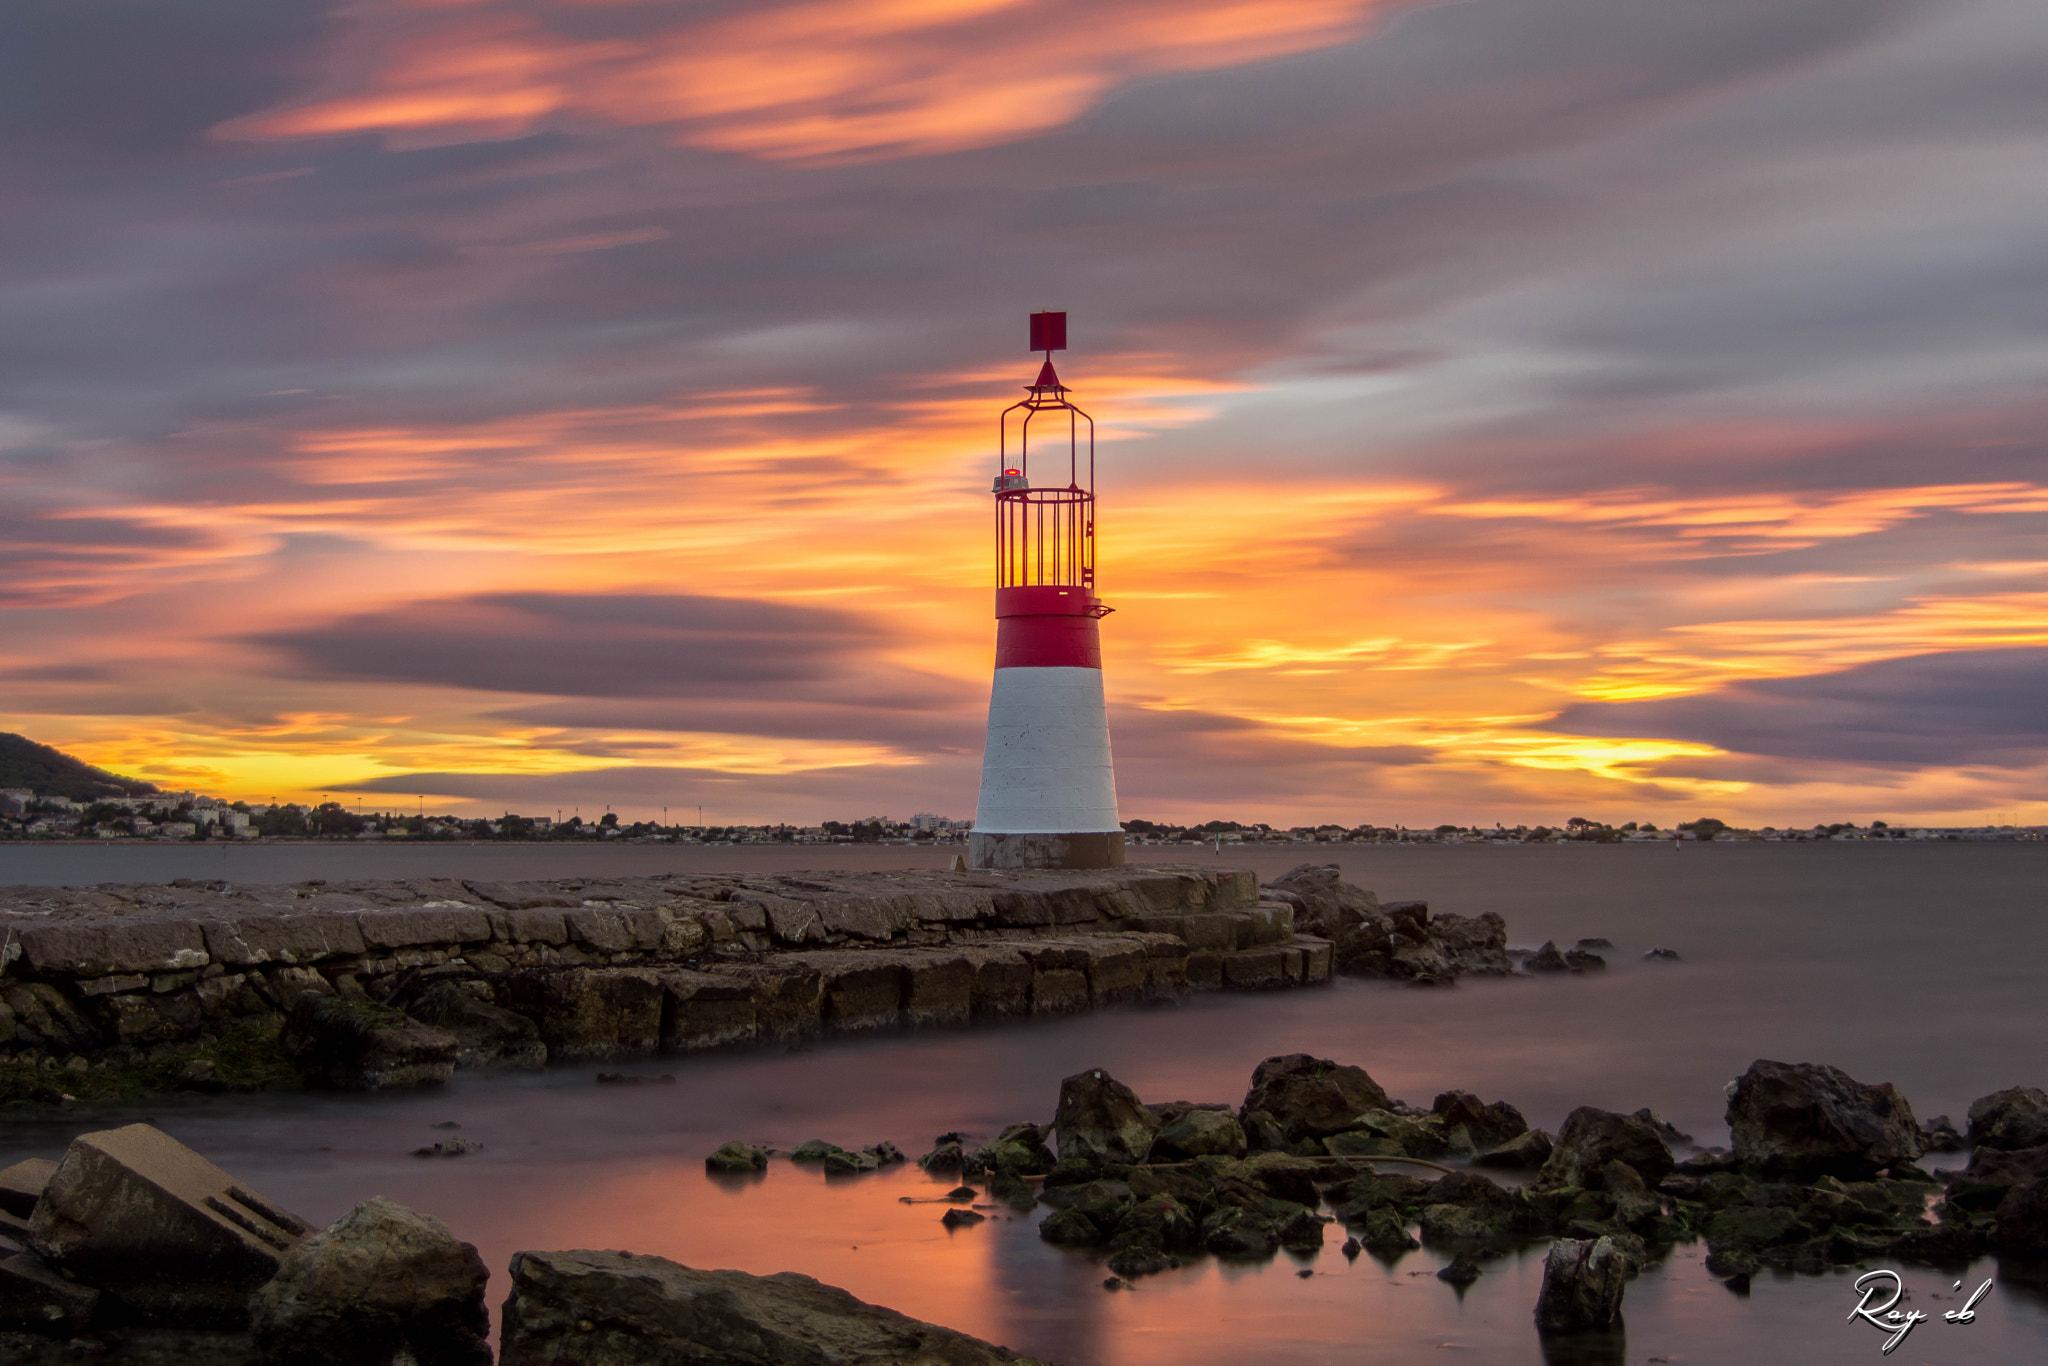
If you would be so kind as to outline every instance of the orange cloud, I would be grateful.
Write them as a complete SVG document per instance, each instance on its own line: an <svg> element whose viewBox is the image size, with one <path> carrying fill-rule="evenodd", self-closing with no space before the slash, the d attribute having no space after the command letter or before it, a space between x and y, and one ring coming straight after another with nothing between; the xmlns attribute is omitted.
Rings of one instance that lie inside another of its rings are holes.
<svg viewBox="0 0 2048 1366"><path fill-rule="evenodd" d="M811 162L931 154L999 144L1066 125L1121 82L1152 75L1237 65L1354 39L1390 0L1152 0L1103 6L1068 0L867 0L754 4L721 16L674 4L619 5L659 16L629 39L570 36L591 27L592 5L484 2L456 8L387 2L357 8L357 31L337 50L328 93L224 126L226 136L289 139L375 132L402 146L517 136L561 120L669 127L679 143L767 159Z"/></svg>

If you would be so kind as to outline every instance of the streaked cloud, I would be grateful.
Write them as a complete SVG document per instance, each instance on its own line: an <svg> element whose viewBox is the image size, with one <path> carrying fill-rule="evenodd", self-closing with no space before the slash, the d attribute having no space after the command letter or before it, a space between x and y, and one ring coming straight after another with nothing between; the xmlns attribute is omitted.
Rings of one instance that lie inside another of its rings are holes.
<svg viewBox="0 0 2048 1366"><path fill-rule="evenodd" d="M228 137L297 138L376 132L398 148L516 136L577 123L664 127L682 144L770 159L811 161L929 154L1004 143L1067 125L1120 84L1152 75L1233 66L1356 38L1383 0L1150 0L1106 6L1059 0L772 0L738 7L656 0L610 4L509 0L452 6L383 0L354 7L351 31L331 53L328 93L225 124Z"/></svg>

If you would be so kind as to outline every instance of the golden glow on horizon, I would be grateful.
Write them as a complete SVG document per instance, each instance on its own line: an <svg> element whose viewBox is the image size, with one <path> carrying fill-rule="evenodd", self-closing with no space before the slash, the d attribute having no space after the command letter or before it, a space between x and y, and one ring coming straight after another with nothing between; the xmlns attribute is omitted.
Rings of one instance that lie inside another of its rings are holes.
<svg viewBox="0 0 2048 1366"><path fill-rule="evenodd" d="M114 671L89 711L71 710L77 687L18 685L1 723L120 772L252 798L313 799L336 786L417 771L557 776L638 763L763 777L933 762L888 742L586 724L508 724L503 714L547 697L291 676L244 638L476 592L687 593L844 607L884 628L871 657L976 697L989 669L987 472L990 418L1017 375L936 375L915 400L853 411L801 390L742 390L618 408L565 409L436 426L326 424L297 431L284 455L208 502L119 501L54 514L136 528L133 547L21 577L20 590L125 615L127 634L83 643L77 661ZM1545 720L1573 703L1654 699L1935 651L2048 644L2048 593L2014 588L2032 562L1939 565L1941 589L1867 573L1702 574L1702 563L1879 535L1921 518L2048 510L2048 485L2013 482L1707 498L1643 487L1568 498L1465 497L1455 485L1341 472L1257 484L1222 460L1190 466L1153 434L1205 421L1244 389L1171 374L1157 357L1093 359L1085 382L1121 492L1105 507L1102 546L1110 688L1117 702L1160 717L1223 718L1223 744L1296 746L1301 754L1412 750L1418 762L1381 770L1371 800L1305 793L1318 807L1440 809L1482 789L1491 801L1649 814L1647 803L1712 802L1732 818L1745 803L1861 804L1882 781L1863 770L1762 789L1712 772L1721 750L1658 737L1591 738L1547 732ZM1639 580L1654 610L1614 609L1615 584ZM1963 778L1928 776L1926 793L1973 791ZM166 713L157 679L175 680L183 710ZM286 546L322 546L289 574Z"/></svg>

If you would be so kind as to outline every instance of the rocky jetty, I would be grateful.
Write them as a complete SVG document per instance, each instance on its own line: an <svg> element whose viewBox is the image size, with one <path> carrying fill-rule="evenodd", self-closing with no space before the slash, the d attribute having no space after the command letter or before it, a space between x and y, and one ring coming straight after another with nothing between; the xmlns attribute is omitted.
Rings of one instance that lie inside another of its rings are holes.
<svg viewBox="0 0 2048 1366"><path fill-rule="evenodd" d="M1325 984L1334 971L1438 986L1468 975L1581 972L1605 966L1588 948L1509 951L1502 917L1433 914L1425 901L1386 902L1342 880L1335 865L1300 865L1262 889L1248 870L1167 867L1061 872L806 873L503 882L427 878L263 886L194 880L84 887L0 887L0 1100L111 1099L155 1090L246 1090L305 1082L347 1090L435 1084L462 1068L618 1059L1099 1009L1211 990L1268 990Z"/></svg>
<svg viewBox="0 0 2048 1366"><path fill-rule="evenodd" d="M106 1098L154 1089L246 1089L301 1080L350 1090L435 1083L457 1068L622 1058L1089 1010L1218 989L1273 990L1328 981L1333 946L1297 930L1291 903L1260 899L1255 876L1236 869L1126 868L1083 873L997 872L810 873L505 882L426 879L262 886L208 882L0 888L0 1099Z"/></svg>

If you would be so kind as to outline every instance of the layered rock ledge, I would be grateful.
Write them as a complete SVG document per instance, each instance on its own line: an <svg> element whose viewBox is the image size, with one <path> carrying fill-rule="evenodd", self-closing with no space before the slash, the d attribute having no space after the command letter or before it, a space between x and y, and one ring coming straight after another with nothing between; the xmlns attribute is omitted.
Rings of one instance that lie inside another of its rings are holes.
<svg viewBox="0 0 2048 1366"><path fill-rule="evenodd" d="M326 1085L371 1087L443 1079L457 1066L607 1059L1022 1016L1069 1013L1210 989L1273 989L1327 982L1333 962L1330 941L1296 933L1293 904L1263 899L1249 870L1134 867L1083 873L989 872L811 873L500 882L429 879L242 885L220 882L0 888L0 1059L34 1072L47 1091L86 1094L94 1071L153 1060L180 1069L158 1082L201 1088L257 1084L279 1070L278 1038L296 1070Z"/></svg>

